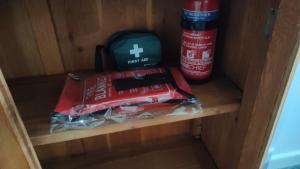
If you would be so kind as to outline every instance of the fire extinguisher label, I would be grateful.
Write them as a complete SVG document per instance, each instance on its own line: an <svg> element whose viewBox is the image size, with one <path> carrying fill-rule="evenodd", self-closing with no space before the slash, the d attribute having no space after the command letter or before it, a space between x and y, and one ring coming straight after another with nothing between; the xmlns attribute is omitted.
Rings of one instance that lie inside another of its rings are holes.
<svg viewBox="0 0 300 169"><path fill-rule="evenodd" d="M182 40L181 57L181 69L186 77L190 79L201 79L209 77L211 73L213 64L213 60L215 43L216 39L217 29L203 31L183 30Z"/></svg>
<svg viewBox="0 0 300 169"><path fill-rule="evenodd" d="M194 22L205 21L211 21L217 18L219 14L218 10L208 11L202 11L204 12L198 11L193 11L184 9L183 11L182 18L185 20Z"/></svg>
<svg viewBox="0 0 300 169"><path fill-rule="evenodd" d="M184 4L182 15L182 19L185 20L193 22L201 22L216 20L219 14L219 0L186 0Z"/></svg>

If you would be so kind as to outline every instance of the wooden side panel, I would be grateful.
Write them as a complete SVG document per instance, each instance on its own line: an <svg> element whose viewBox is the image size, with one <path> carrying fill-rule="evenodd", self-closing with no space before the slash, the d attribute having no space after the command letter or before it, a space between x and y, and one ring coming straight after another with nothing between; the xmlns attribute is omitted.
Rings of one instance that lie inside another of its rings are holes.
<svg viewBox="0 0 300 169"><path fill-rule="evenodd" d="M0 34L0 66L5 74L6 78L12 78L26 76L31 76L44 74L45 72L40 56L38 47L37 46L27 10L26 9L26 3L22 0L5 0L0 2L0 25L1 29Z"/></svg>
<svg viewBox="0 0 300 169"><path fill-rule="evenodd" d="M208 134L204 133L218 133L218 131L222 131L225 133L231 133L237 129L241 129L243 127L236 125L241 121L240 116L248 114L244 118L244 123L240 122L244 127L248 124L246 121L250 118L250 114L258 89L258 83L260 79L260 73L264 66L269 43L269 39L264 36L264 32L266 17L271 7L276 7L276 3L272 0L260 1L239 1L235 2L232 0L232 6L228 19L229 23L226 32L226 38L224 52L224 60L223 58L225 72L238 84L240 88L244 90L241 112L238 112L237 117L227 118L216 117L212 120L208 118L203 120L203 139L209 149L215 158L215 160L220 168L226 168L230 169L235 166L228 166L229 162L228 161L232 161L231 165L236 161L232 159L228 160L229 146L220 142L211 140L224 140L224 142L228 142L234 146L238 145L231 142L237 143L242 142L243 136L241 135L237 136L235 140L231 139L232 135L228 134L227 136ZM258 58L262 59L259 62L249 64ZM256 68L250 69L247 68L251 66Z"/></svg>
<svg viewBox="0 0 300 169"><path fill-rule="evenodd" d="M259 88L253 111L251 116L250 123L247 129L247 134L241 152L241 158L238 165L239 169L245 168L246 166L252 169L258 168L267 142L270 134L268 127L272 127L276 113L278 109L278 105L281 101L284 90L299 48L300 40L300 17L299 13L300 9L300 2L297 0L281 0L278 10L278 14L273 33L272 38L266 58L265 66L261 74L261 79L259 84ZM257 57L250 70L256 68L255 64L262 61ZM256 141L259 144L251 144Z"/></svg>
<svg viewBox="0 0 300 169"><path fill-rule="evenodd" d="M19 168L26 169L40 169L41 167L27 133L23 123L19 115L4 78L0 68L0 153L0 168L19 169Z"/></svg>
<svg viewBox="0 0 300 169"><path fill-rule="evenodd" d="M252 18L248 18L249 26L247 38L248 46L245 45L243 51L247 50L253 57L251 62L248 76L245 85L245 89L241 109L234 122L228 138L227 144L223 144L219 149L214 152L213 156L217 158L222 151L228 155L225 158L216 160L220 168L229 169L238 168L242 169L246 168L253 169L258 168L261 158L260 152L263 152L265 144L269 134L267 128L272 122L272 117L276 108L276 101L280 100L283 87L286 82L286 77L289 73L290 69L289 65L293 62L295 55L294 48L299 42L299 26L300 20L298 12L300 8L299 1L291 1L281 0L278 12L278 16L275 25L270 44L261 36L257 36L257 32L261 31L264 25L263 12L268 11L268 7L272 6L276 8L278 1L274 2L251 1L247 6L252 10L247 12ZM206 142L212 151L214 146L207 142ZM208 132L213 132L217 130L210 128ZM213 136L212 139L218 139L220 136ZM255 20L258 25L255 26L252 24ZM205 140L210 140L207 136Z"/></svg>
<svg viewBox="0 0 300 169"><path fill-rule="evenodd" d="M4 114L4 111L2 107L0 107L0 117L1 115L0 122L0 168L13 169L17 169L21 168L28 169L30 168L26 158L17 140L11 127L6 118L3 118ZM15 162L15 161L18 161L17 166Z"/></svg>

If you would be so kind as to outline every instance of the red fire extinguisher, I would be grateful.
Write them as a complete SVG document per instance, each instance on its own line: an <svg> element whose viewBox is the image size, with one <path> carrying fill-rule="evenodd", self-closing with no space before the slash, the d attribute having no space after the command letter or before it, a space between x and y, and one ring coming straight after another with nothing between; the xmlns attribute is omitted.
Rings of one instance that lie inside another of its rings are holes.
<svg viewBox="0 0 300 169"><path fill-rule="evenodd" d="M219 13L219 0L185 0L183 8L181 25L183 29L182 35L181 56L181 69L185 77L190 81L203 82L207 81L210 77L212 72L213 64L214 52L216 40L217 30L217 21Z"/></svg>

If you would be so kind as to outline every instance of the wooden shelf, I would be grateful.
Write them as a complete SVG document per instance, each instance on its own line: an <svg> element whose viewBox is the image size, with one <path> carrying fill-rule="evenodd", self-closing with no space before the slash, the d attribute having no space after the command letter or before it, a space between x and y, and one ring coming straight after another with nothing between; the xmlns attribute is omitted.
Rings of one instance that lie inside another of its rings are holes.
<svg viewBox="0 0 300 169"><path fill-rule="evenodd" d="M198 140L194 140L190 138L184 138L184 139L173 141L174 140L169 141L164 139L156 142L152 144L148 144L143 146L132 146L129 148L123 148L109 152L100 152L92 154L84 154L76 156L57 159L53 159L41 162L44 169L73 169L77 168L96 169L102 168L109 169L162 169L216 169L215 163L210 156L202 142Z"/></svg>
<svg viewBox="0 0 300 169"><path fill-rule="evenodd" d="M119 124L112 124L91 129L73 130L51 134L49 133L50 119L50 113L53 109L58 99L64 83L65 76L49 76L43 77L14 80L9 82L10 89L33 144L35 146L83 138L99 135L111 133L133 129L181 121L226 113L235 112L239 109L241 97L241 92L229 81L226 78L222 77L217 78L206 84L202 85L196 85L192 86L194 94L200 99L204 112L190 115L172 116L160 116L155 118L128 122Z"/></svg>

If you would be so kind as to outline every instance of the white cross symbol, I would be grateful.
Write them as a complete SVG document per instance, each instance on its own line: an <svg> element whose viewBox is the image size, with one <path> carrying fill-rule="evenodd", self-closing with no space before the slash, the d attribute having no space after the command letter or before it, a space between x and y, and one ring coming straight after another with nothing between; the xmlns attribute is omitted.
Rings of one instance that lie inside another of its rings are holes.
<svg viewBox="0 0 300 169"><path fill-rule="evenodd" d="M130 50L130 55L135 55L135 58L139 58L140 57L140 53L143 53L143 48L139 48L138 45L139 44L135 44L134 43L133 48L134 49Z"/></svg>

